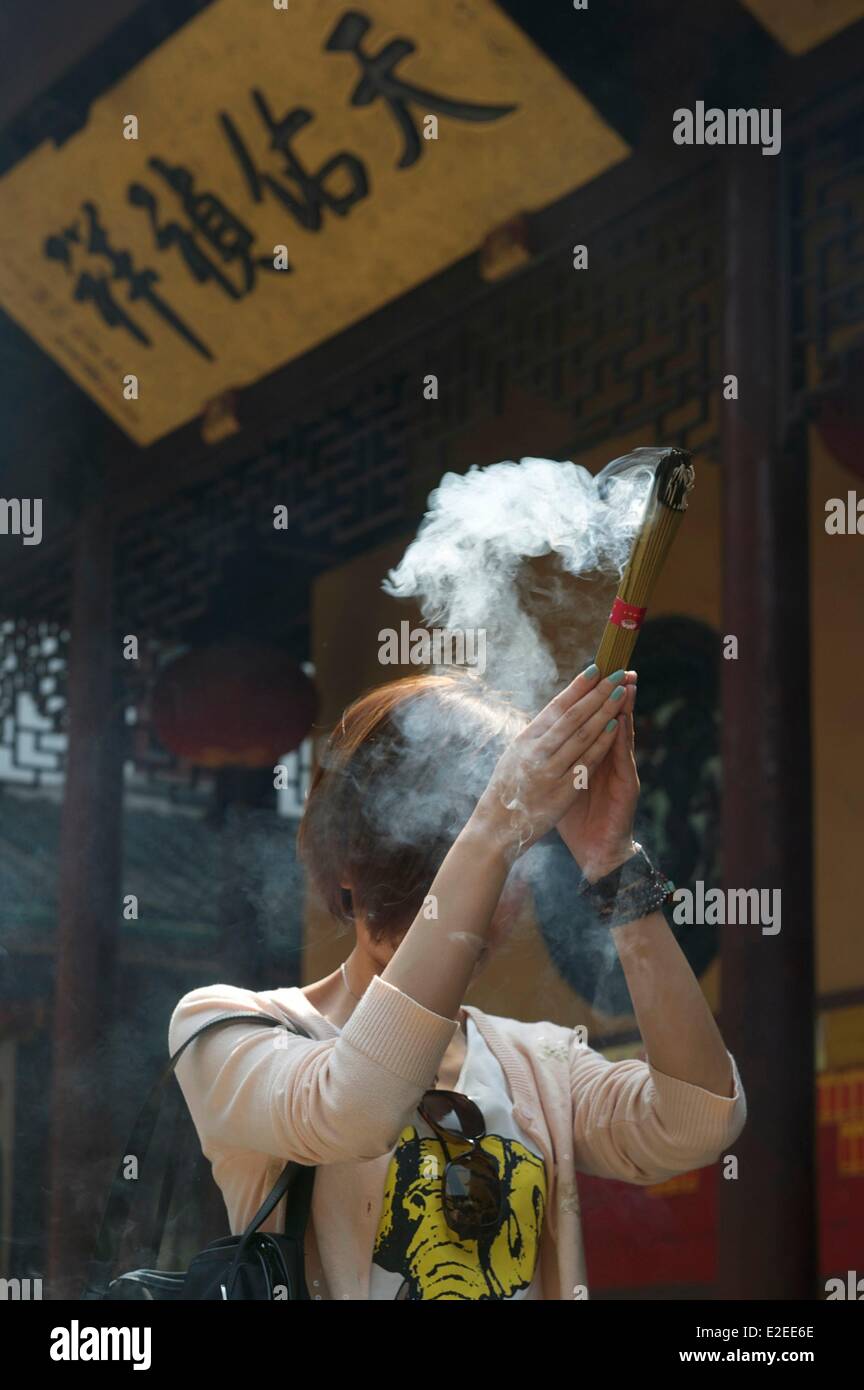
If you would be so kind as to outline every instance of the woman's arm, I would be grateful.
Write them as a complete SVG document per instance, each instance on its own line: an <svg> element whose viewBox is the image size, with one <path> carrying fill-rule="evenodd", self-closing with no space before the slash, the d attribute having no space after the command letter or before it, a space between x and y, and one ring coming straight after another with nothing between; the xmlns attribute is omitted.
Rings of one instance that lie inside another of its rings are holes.
<svg viewBox="0 0 864 1390"><path fill-rule="evenodd" d="M634 1010L649 1061L659 1072L702 1088L718 1096L733 1096L732 1066L729 1055L715 1020L691 967L662 914L654 911L650 916L612 929L612 934L629 988Z"/></svg>
<svg viewBox="0 0 864 1390"><path fill-rule="evenodd" d="M654 912L647 917L610 929L629 988L638 1025L651 1063L658 1071L726 1098L733 1095L731 1062L715 1020L687 960L661 912ZM639 788L634 752L633 710L636 696L636 672L627 672L622 716L610 756L590 775L586 794L559 823L558 830L588 880L595 881L623 863L633 852L632 827Z"/></svg>
<svg viewBox="0 0 864 1390"><path fill-rule="evenodd" d="M380 978L435 1013L447 1018L455 1018L479 955L486 941L489 927L512 862L501 839L481 817L472 817L452 846L432 884L427 900L430 915L418 914Z"/></svg>
<svg viewBox="0 0 864 1390"><path fill-rule="evenodd" d="M663 1073L651 1063L635 1059L611 1061L587 1046L573 1030L569 1062L573 1115L573 1156L578 1171L646 1186L715 1163L734 1143L746 1122L746 1101L738 1073L733 1068L734 1092L726 1097Z"/></svg>
<svg viewBox="0 0 864 1390"><path fill-rule="evenodd" d="M746 1120L746 1102L740 1080L698 983L661 912L610 929L624 971L648 1059L611 1062L574 1039L570 1060L574 1153L578 1170L645 1185L715 1162L737 1138ZM634 757L632 712L635 696L635 673L628 673L625 713L611 754L589 780L589 791L557 826L589 882L604 877L633 853L632 824L639 786Z"/></svg>
<svg viewBox="0 0 864 1390"><path fill-rule="evenodd" d="M208 1158L215 1146L254 1151L310 1165L367 1161L392 1149L406 1117L431 1082L458 1025L426 1010L375 977L338 1037L315 1041L288 1031L238 1023L212 1032L193 1042L176 1065L176 1075ZM169 1025L168 1050L174 1053L198 1026L221 1014L237 1012L263 1013L285 1021L285 1012L271 993L260 994L222 984L189 992L176 1006Z"/></svg>

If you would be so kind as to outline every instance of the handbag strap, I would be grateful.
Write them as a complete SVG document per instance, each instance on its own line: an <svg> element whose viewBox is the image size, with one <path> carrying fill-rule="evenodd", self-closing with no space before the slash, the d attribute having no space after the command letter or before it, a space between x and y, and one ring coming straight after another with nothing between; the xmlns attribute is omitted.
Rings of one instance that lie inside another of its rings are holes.
<svg viewBox="0 0 864 1390"><path fill-rule="evenodd" d="M102 1299L116 1260L119 1240L129 1216L135 1193L135 1185L124 1176L127 1155L135 1155L141 1169L157 1124L166 1086L184 1052L199 1036L228 1024L243 1022L294 1031L307 1038L311 1036L298 1023L258 1013L234 1012L219 1015L209 1020L191 1034L170 1058L151 1089L136 1119L110 1188L97 1238L93 1257L88 1267L83 1299ZM300 1174L304 1174L297 1188L300 1198L297 1208L286 1212L286 1234L300 1238L305 1230L314 1176L314 1168L288 1160L270 1192L243 1232L240 1243L244 1250L249 1237L272 1212ZM167 1177L173 1179L174 1153L169 1155Z"/></svg>

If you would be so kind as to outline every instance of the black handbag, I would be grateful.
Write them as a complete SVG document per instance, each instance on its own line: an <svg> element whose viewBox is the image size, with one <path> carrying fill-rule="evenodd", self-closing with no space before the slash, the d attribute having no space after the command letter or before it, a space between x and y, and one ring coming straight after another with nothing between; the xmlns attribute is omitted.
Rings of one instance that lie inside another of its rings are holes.
<svg viewBox="0 0 864 1390"><path fill-rule="evenodd" d="M315 1167L289 1161L242 1234L214 1240L194 1258L186 1271L162 1271L143 1267L112 1277L118 1244L129 1217L135 1185L124 1177L125 1158L120 1164L109 1192L93 1258L89 1265L82 1300L225 1300L308 1301L310 1297L304 1274L304 1239L313 1191ZM141 1167L154 1132L166 1085L185 1049L197 1038L212 1029L240 1021L285 1028L310 1038L298 1024L255 1013L230 1013L213 1018L193 1033L171 1058L140 1111L124 1153L137 1155ZM170 1155L160 1192L154 1231L148 1244L148 1254L155 1255L174 1180L176 1159ZM284 1234L257 1231L283 1197L287 1197Z"/></svg>

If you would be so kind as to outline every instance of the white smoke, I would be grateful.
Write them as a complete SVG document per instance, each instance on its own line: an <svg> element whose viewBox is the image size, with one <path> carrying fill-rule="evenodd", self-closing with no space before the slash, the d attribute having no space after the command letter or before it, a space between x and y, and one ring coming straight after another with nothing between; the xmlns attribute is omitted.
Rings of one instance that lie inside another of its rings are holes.
<svg viewBox="0 0 864 1390"><path fill-rule="evenodd" d="M399 565L389 573L382 586L392 596L418 600L426 625L454 631L486 630L486 684L509 695L523 709L534 713L592 657L610 608L614 585L622 571L643 515L656 465L666 450L644 448L613 462L596 477L579 464L530 457L469 470L465 475L447 473L429 499L429 509ZM546 556L556 557L556 564L532 570L532 563Z"/></svg>

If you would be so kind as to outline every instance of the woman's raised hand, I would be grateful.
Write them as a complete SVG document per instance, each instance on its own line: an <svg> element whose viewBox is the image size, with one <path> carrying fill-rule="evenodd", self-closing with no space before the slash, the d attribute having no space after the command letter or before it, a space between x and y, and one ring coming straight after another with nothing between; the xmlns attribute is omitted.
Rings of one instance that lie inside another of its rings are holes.
<svg viewBox="0 0 864 1390"><path fill-rule="evenodd" d="M585 877L592 881L607 874L634 854L633 825L640 787L635 758L633 710L635 705L637 673L629 670L623 682L627 694L620 700L621 711L611 750L586 783L584 790L557 824L557 831L581 868Z"/></svg>
<svg viewBox="0 0 864 1390"><path fill-rule="evenodd" d="M476 821L491 829L514 856L519 854L557 825L584 793L582 788L615 744L619 726L618 714L630 703L624 682L627 674L623 670L601 680L595 667L589 667L546 705L502 754L475 811ZM584 777L576 776L576 768L584 769Z"/></svg>

